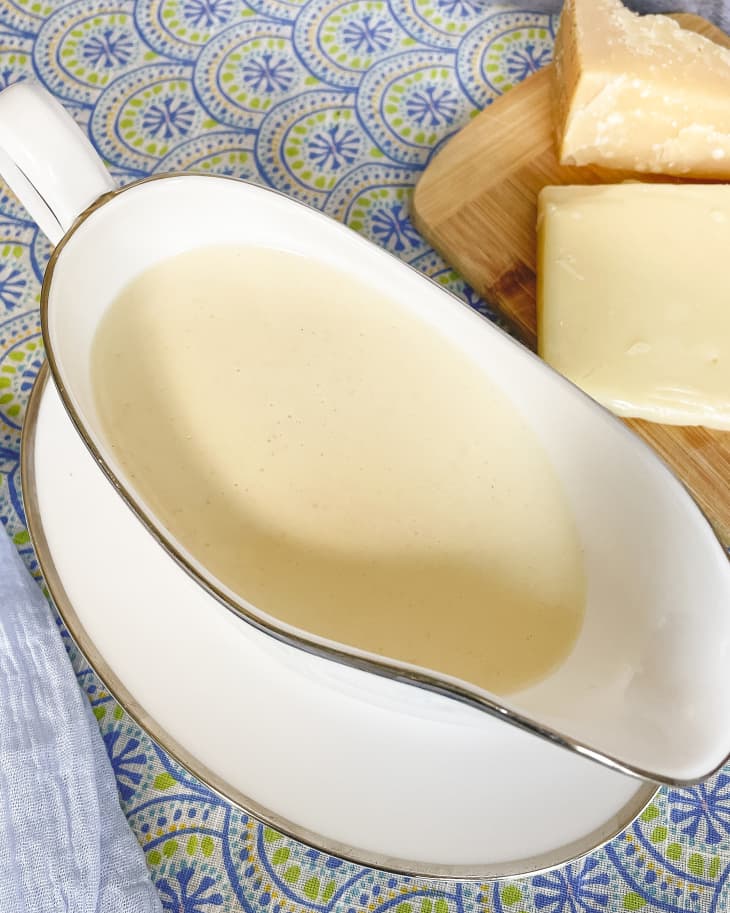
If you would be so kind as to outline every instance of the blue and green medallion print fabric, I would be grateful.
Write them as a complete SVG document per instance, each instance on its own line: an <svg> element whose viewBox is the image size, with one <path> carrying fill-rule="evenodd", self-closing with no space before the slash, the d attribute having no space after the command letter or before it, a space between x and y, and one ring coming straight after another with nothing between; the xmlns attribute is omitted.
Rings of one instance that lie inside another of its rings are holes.
<svg viewBox="0 0 730 913"><path fill-rule="evenodd" d="M481 108L550 60L557 18L546 10L500 6L485 0L140 0L0 0L0 86L34 75L71 111L121 184L151 173L190 169L242 177L271 186L324 210L464 297L474 308L489 310L419 236L408 217L408 192L434 152ZM695 789L664 789L633 826L603 849L545 875L482 885L472 882L437 883L378 872L323 855L274 832L222 800L172 762L122 711L78 654L59 623L80 682L99 721L126 815L143 848L165 910L177 913L331 913L534 913L611 913L628 910L717 913L730 910L730 768ZM33 573L40 576L28 537L20 494L19 463L20 433L29 392L43 360L38 312L40 282L51 248L16 201L3 190L0 205L0 517Z"/></svg>

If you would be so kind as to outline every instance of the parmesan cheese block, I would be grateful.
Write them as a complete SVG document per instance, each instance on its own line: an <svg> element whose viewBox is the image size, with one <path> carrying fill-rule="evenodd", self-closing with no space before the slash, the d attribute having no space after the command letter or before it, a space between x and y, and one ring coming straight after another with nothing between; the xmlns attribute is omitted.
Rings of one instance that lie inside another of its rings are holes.
<svg viewBox="0 0 730 913"><path fill-rule="evenodd" d="M624 183L615 185L546 187L540 194L538 213L538 352L552 366L618 415L642 418L666 424L697 425L730 430L730 185Z"/></svg>
<svg viewBox="0 0 730 913"><path fill-rule="evenodd" d="M555 51L559 158L562 164L597 164L609 168L703 177L730 177L730 51L660 15L639 16L625 8L618 0L566 0L560 20Z"/></svg>

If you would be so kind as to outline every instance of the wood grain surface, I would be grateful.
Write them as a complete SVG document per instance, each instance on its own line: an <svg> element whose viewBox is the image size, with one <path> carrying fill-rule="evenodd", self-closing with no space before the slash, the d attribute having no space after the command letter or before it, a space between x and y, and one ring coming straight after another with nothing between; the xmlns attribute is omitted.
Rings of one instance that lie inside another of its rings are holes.
<svg viewBox="0 0 730 913"><path fill-rule="evenodd" d="M527 346L536 347L536 197L543 186L554 184L590 184L616 182L627 178L669 182L671 177L638 175L592 167L561 166L557 160L554 141L552 65L532 75L492 103L455 136L426 168L413 193L412 218L422 234L481 296L498 307ZM626 422L655 449L685 483L714 526L725 546L730 548L730 433L695 427L664 426L637 420ZM682 24L730 48L730 38L702 17L681 13L675 17Z"/></svg>

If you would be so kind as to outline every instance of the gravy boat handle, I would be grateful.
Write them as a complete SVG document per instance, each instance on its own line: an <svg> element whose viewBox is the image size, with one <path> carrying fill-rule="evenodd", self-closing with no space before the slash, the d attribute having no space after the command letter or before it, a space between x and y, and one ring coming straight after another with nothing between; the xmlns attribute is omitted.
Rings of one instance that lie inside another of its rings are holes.
<svg viewBox="0 0 730 913"><path fill-rule="evenodd" d="M52 95L32 79L11 85L0 93L0 174L53 245L57 244L79 215L99 197L115 189L115 182L92 145L70 115Z"/></svg>

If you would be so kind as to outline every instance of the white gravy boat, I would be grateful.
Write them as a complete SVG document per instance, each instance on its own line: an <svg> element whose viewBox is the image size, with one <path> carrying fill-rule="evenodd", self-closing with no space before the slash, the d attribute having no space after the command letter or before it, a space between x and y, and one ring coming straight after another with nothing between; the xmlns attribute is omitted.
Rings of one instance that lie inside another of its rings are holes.
<svg viewBox="0 0 730 913"><path fill-rule="evenodd" d="M44 342L54 381L76 429L118 492L182 568L243 619L291 646L292 662L305 651L340 663L333 681L361 688L360 670L370 671L370 690L386 677L414 686L397 690L406 712L443 719L443 695L476 708L621 771L665 783L688 784L703 779L723 765L730 754L730 564L710 526L688 494L657 456L621 423L524 348L439 286L323 214L270 190L217 176L170 175L139 181L118 191L97 155L62 107L38 85L22 82L0 93L0 171L55 247L44 279L41 305ZM281 247L327 261L393 298L477 360L525 418L548 455L563 486L584 551L588 601L582 631L569 657L541 683L503 700L464 681L339 645L277 621L229 590L177 542L146 505L116 459L97 416L90 371L92 341L105 309L132 278L162 259L203 246L233 243Z"/></svg>

